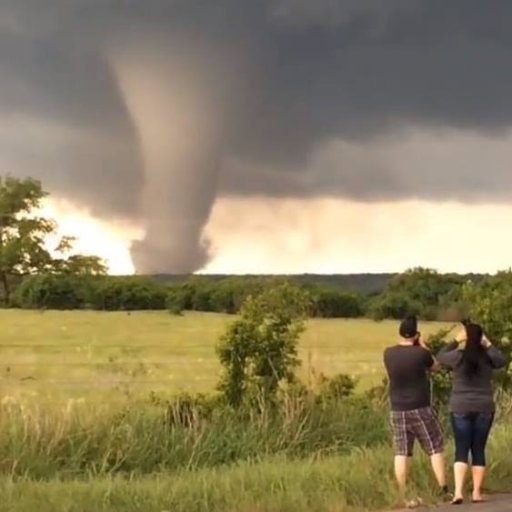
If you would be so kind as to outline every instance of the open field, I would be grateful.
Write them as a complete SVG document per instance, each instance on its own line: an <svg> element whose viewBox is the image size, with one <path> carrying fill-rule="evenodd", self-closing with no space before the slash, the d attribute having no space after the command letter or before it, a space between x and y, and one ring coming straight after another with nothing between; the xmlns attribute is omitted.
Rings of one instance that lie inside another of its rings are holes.
<svg viewBox="0 0 512 512"><path fill-rule="evenodd" d="M387 409L379 403L342 400L329 403L327 407L299 398L287 400L274 415L247 416L222 407L206 422L198 421L191 426L169 423L165 404L148 399L150 391L172 394L181 390L212 391L219 369L214 346L233 317L213 314L188 314L178 317L163 313L40 312L4 310L0 314L3 329L0 338L0 512L90 512L293 512L358 512L388 508L397 500L392 475ZM362 387L379 382L382 375L381 350L396 339L397 322L376 323L365 320L312 320L301 340L302 376L313 385L319 372L329 375L341 372L360 376ZM492 435L490 490L507 490L512 472L508 447L512 441L508 415L500 415L500 424ZM426 457L420 456L414 460L413 491L434 502L434 488ZM421 326L425 335L447 326L431 322Z"/></svg>
<svg viewBox="0 0 512 512"><path fill-rule="evenodd" d="M107 313L82 311L66 312L1 310L0 315L2 330L0 337L0 393L4 396L14 394L48 394L52 396L75 397L95 393L165 391L171 392L185 390L206 392L212 390L217 380L219 369L215 352L215 345L229 322L233 320L232 316L213 314L189 313L183 316L171 316L165 312ZM362 386L378 383L382 375L381 350L396 338L397 322L376 323L369 320L311 320L300 344L300 355L303 362L301 373L304 379L312 382L320 372L329 375L344 373L360 376ZM444 326L438 323L427 323L422 326L425 335Z"/></svg>

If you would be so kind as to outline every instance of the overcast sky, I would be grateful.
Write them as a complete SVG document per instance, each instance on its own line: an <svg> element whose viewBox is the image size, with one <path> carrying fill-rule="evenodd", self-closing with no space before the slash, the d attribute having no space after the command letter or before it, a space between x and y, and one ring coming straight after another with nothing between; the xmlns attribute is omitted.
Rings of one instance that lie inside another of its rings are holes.
<svg viewBox="0 0 512 512"><path fill-rule="evenodd" d="M3 0L0 6L0 169L13 175L38 177L66 207L54 205L64 223L79 216L111 239L107 255L114 270L135 269L140 272L186 272L202 270L228 272L334 272L399 270L417 263L449 270L497 270L512 261L512 245L506 237L512 202L512 46L512 2L505 0L254 0L144 0L46 0L43 7L37 0ZM91 252L106 251L81 223L83 243Z"/></svg>

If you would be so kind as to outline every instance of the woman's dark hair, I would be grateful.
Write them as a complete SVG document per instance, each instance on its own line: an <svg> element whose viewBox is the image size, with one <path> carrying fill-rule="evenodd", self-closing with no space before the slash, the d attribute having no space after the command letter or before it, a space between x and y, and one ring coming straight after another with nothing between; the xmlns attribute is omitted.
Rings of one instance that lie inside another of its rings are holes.
<svg viewBox="0 0 512 512"><path fill-rule="evenodd" d="M482 345L482 338L484 334L482 327L480 325L469 322L465 324L466 334L466 344L464 350L463 349L462 362L466 375L471 378L478 374L480 367L480 362L485 351Z"/></svg>

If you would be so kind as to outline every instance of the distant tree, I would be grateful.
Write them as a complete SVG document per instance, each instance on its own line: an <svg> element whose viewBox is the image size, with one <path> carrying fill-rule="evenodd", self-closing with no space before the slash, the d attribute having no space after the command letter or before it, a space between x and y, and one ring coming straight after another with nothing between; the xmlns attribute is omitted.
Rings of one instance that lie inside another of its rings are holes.
<svg viewBox="0 0 512 512"><path fill-rule="evenodd" d="M385 318L400 318L407 314L416 314L427 320L436 319L440 314L442 309L449 309L451 305L458 301L464 280L461 276L454 274L441 274L432 269L417 267L395 276L390 280L383 293L373 301L370 311L371 316L378 319Z"/></svg>
<svg viewBox="0 0 512 512"><path fill-rule="evenodd" d="M104 261L100 258L96 256L76 254L71 254L65 257L73 248L73 239L68 237L62 240L55 253L64 256L54 258L51 266L52 272L57 273L78 276L97 276L106 275L108 270Z"/></svg>
<svg viewBox="0 0 512 512"><path fill-rule="evenodd" d="M369 316L375 320L394 319L400 319L410 314L420 315L422 308L421 303L413 300L404 292L391 292L387 292L374 298L370 303L368 311Z"/></svg>
<svg viewBox="0 0 512 512"><path fill-rule="evenodd" d="M213 309L218 312L232 314L237 312L237 309L235 305L234 294L234 289L229 280L220 281L213 287L210 300Z"/></svg>
<svg viewBox="0 0 512 512"><path fill-rule="evenodd" d="M212 303L212 296L214 288L214 285L208 282L198 283L195 289L195 292L192 298L192 309L196 311L200 311L207 312L215 311L214 305Z"/></svg>
<svg viewBox="0 0 512 512"><path fill-rule="evenodd" d="M362 296L356 293L348 292L330 287L321 286L311 288L311 292L313 299L313 312L314 316L328 318L354 318L361 317L364 313L364 300Z"/></svg>
<svg viewBox="0 0 512 512"><path fill-rule="evenodd" d="M72 250L72 239L66 237L60 240L53 252L47 246L48 237L55 234L58 226L54 220L43 217L38 214L43 199L48 195L40 182L31 178L21 179L9 177L0 177L0 283L2 287L5 303L10 301L12 281L23 276L44 273L52 273L56 272L101 274L106 272L106 268L99 258L91 256L75 256L65 257Z"/></svg>
<svg viewBox="0 0 512 512"><path fill-rule="evenodd" d="M168 305L168 291L165 286L148 278L137 276L129 277L109 277L100 279L95 287L93 300L91 305L94 309L112 311L159 310L164 310Z"/></svg>
<svg viewBox="0 0 512 512"><path fill-rule="evenodd" d="M17 287L12 299L12 303L18 307L29 309L45 309L63 310L82 309L90 307L92 302L97 284L97 278L82 275L62 274L47 274L32 275L24 279L21 284Z"/></svg>

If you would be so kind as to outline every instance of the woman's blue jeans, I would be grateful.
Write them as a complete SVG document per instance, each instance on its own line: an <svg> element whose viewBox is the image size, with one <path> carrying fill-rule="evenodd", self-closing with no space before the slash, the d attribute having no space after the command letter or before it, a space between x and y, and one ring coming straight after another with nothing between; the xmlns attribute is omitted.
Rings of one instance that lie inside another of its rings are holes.
<svg viewBox="0 0 512 512"><path fill-rule="evenodd" d="M451 418L455 441L455 462L468 463L470 453L473 466L480 466L482 467L486 465L485 450L490 431L493 423L494 417L494 413L486 413L470 412L465 414L452 413Z"/></svg>

